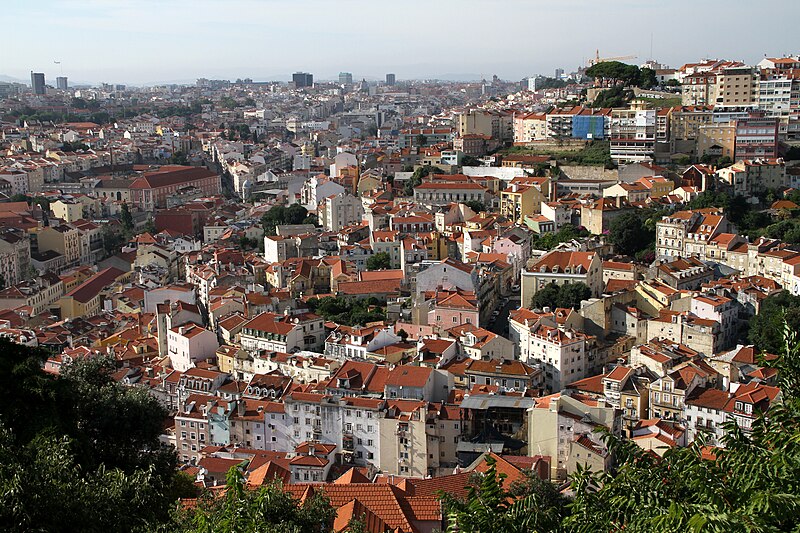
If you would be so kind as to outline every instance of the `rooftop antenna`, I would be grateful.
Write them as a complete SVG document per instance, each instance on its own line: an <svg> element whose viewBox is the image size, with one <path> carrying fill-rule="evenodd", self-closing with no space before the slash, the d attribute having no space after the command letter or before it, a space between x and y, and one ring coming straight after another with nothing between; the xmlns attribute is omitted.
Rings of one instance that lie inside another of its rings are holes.
<svg viewBox="0 0 800 533"><path fill-rule="evenodd" d="M58 61L54 60L54 64L56 64L60 66L60 71L62 78L63 76L63 66L61 62L62 61Z"/></svg>
<svg viewBox="0 0 800 533"><path fill-rule="evenodd" d="M651 32L650 47L650 55L649 59L652 60L653 60L653 32Z"/></svg>

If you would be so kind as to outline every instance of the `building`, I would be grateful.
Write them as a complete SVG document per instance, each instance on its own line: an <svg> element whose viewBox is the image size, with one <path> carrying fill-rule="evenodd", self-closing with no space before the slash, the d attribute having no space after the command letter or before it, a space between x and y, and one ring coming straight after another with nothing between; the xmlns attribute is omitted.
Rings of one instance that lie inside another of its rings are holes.
<svg viewBox="0 0 800 533"><path fill-rule="evenodd" d="M391 73L387 73L386 76L386 85L389 86L394 86L396 83L396 78L395 74Z"/></svg>
<svg viewBox="0 0 800 533"><path fill-rule="evenodd" d="M44 73L38 73L31 71L31 86L32 90L35 95L42 95L46 94L45 81L45 77Z"/></svg>
<svg viewBox="0 0 800 533"><path fill-rule="evenodd" d="M255 317L243 325L240 334L240 343L243 348L254 351L263 350L288 353L295 349L312 351L324 348L325 333L322 318L312 313L301 313L293 315L281 315L265 312Z"/></svg>
<svg viewBox="0 0 800 533"><path fill-rule="evenodd" d="M617 162L628 162L651 161L655 150L656 132L656 111L641 109L614 109L611 114L610 121L610 144L611 158Z"/></svg>
<svg viewBox="0 0 800 533"><path fill-rule="evenodd" d="M765 116L761 113L752 113L749 117L736 120L735 159L777 158L779 145L779 118Z"/></svg>
<svg viewBox="0 0 800 533"><path fill-rule="evenodd" d="M338 76L339 84L344 85L352 85L353 81L353 77L352 73L346 72L340 72Z"/></svg>
<svg viewBox="0 0 800 533"><path fill-rule="evenodd" d="M425 182L414 189L414 196L415 202L426 205L435 206L441 206L453 203L463 203L469 201L477 201L485 204L487 191L481 185L471 182L454 183L441 181Z"/></svg>
<svg viewBox="0 0 800 533"><path fill-rule="evenodd" d="M187 187L196 187L206 196L215 196L221 194L221 176L203 167L197 167L174 165L166 165L154 171L146 172L131 183L130 188L131 203L143 211L152 212L158 208L162 209L167 207L167 198L180 189Z"/></svg>
<svg viewBox="0 0 800 533"><path fill-rule="evenodd" d="M297 89L313 87L313 75L309 73L301 72L297 72L292 75L292 80L294 84Z"/></svg>
<svg viewBox="0 0 800 533"><path fill-rule="evenodd" d="M728 220L722 211L716 208L707 208L698 210L680 211L663 217L656 225L656 253L658 257L669 256L682 257L693 256L701 258L706 258L706 246L713 243L713 239L721 233L737 233L735 228Z"/></svg>
<svg viewBox="0 0 800 533"><path fill-rule="evenodd" d="M184 372L195 366L195 362L205 360L214 356L219 346L216 334L195 323L191 322L171 328L167 333L167 351L174 369L180 372Z"/></svg>
<svg viewBox="0 0 800 533"><path fill-rule="evenodd" d="M717 170L716 174L721 182L729 186L735 194L751 197L772 189L776 189L788 186L786 166L783 159L756 158L742 160L728 167Z"/></svg>
<svg viewBox="0 0 800 533"><path fill-rule="evenodd" d="M64 76L60 76L56 78L56 81L57 89L62 90L68 90L68 78Z"/></svg>
<svg viewBox="0 0 800 533"><path fill-rule="evenodd" d="M325 199L323 205L319 211L320 215L320 222L327 230L337 232L346 226L361 223L364 212L363 205L361 199L346 193L341 193L331 196Z"/></svg>
<svg viewBox="0 0 800 533"><path fill-rule="evenodd" d="M594 252L580 252L555 250L543 256L528 269L522 271L522 306L528 305L536 292L552 282L558 285L581 282L585 284L591 289L593 297L598 297L603 289L602 262L598 254Z"/></svg>
<svg viewBox="0 0 800 533"><path fill-rule="evenodd" d="M528 449L537 454L551 457L551 464L550 478L554 480L565 480L575 469L579 465L589 465L596 469L603 470L608 467L610 458L596 430L604 428L616 436L622 433L622 411L606 404L604 400L594 399L578 393L564 392L536 399L535 405L528 410Z"/></svg>

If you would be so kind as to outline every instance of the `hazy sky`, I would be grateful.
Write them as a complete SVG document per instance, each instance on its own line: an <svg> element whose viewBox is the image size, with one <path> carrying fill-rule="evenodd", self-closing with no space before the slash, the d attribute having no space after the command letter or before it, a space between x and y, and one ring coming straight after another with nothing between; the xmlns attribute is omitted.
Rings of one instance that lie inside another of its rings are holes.
<svg viewBox="0 0 800 533"><path fill-rule="evenodd" d="M649 58L652 33L654 58L673 67L703 57L722 57L753 62L764 56L800 52L794 28L800 14L798 0L635 0L398 0L72 0L2 0L4 49L0 56L0 74L29 80L30 70L44 71L50 84L61 71L72 81L138 83L193 80L198 77L280 79L298 70L312 71L317 79L332 79L341 71L353 72L355 78L381 78L387 72L396 72L398 79L466 75L519 79L533 73L551 74L556 67L573 70L599 49L601 56L636 55L639 63Z"/></svg>

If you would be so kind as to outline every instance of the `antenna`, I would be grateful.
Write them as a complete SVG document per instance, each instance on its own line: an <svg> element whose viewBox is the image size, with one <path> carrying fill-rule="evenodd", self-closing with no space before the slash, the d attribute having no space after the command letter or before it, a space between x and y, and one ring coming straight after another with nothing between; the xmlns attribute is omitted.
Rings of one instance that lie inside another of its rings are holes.
<svg viewBox="0 0 800 533"><path fill-rule="evenodd" d="M650 47L650 55L649 59L652 60L653 60L653 36L654 36L653 32L651 32Z"/></svg>
<svg viewBox="0 0 800 533"><path fill-rule="evenodd" d="M54 60L54 64L56 64L60 66L60 72L63 77L63 66L61 61L58 61Z"/></svg>

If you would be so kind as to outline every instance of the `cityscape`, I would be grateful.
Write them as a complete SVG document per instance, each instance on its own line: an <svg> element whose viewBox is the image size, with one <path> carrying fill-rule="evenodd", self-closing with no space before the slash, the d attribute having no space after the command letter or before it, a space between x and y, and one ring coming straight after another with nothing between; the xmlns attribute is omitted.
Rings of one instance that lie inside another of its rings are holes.
<svg viewBox="0 0 800 533"><path fill-rule="evenodd" d="M87 70L72 75L68 53L19 77L19 69L0 75L0 382L8 397L0 411L0 525L14 531L293 531L395 533L557 531L790 531L800 523L800 54L783 52L657 59L651 33L648 54L617 42L615 54L597 46L552 68L516 78L498 74L421 76L394 69L303 69L273 78L202 76L191 82L145 82L148 72L91 81Z"/></svg>

